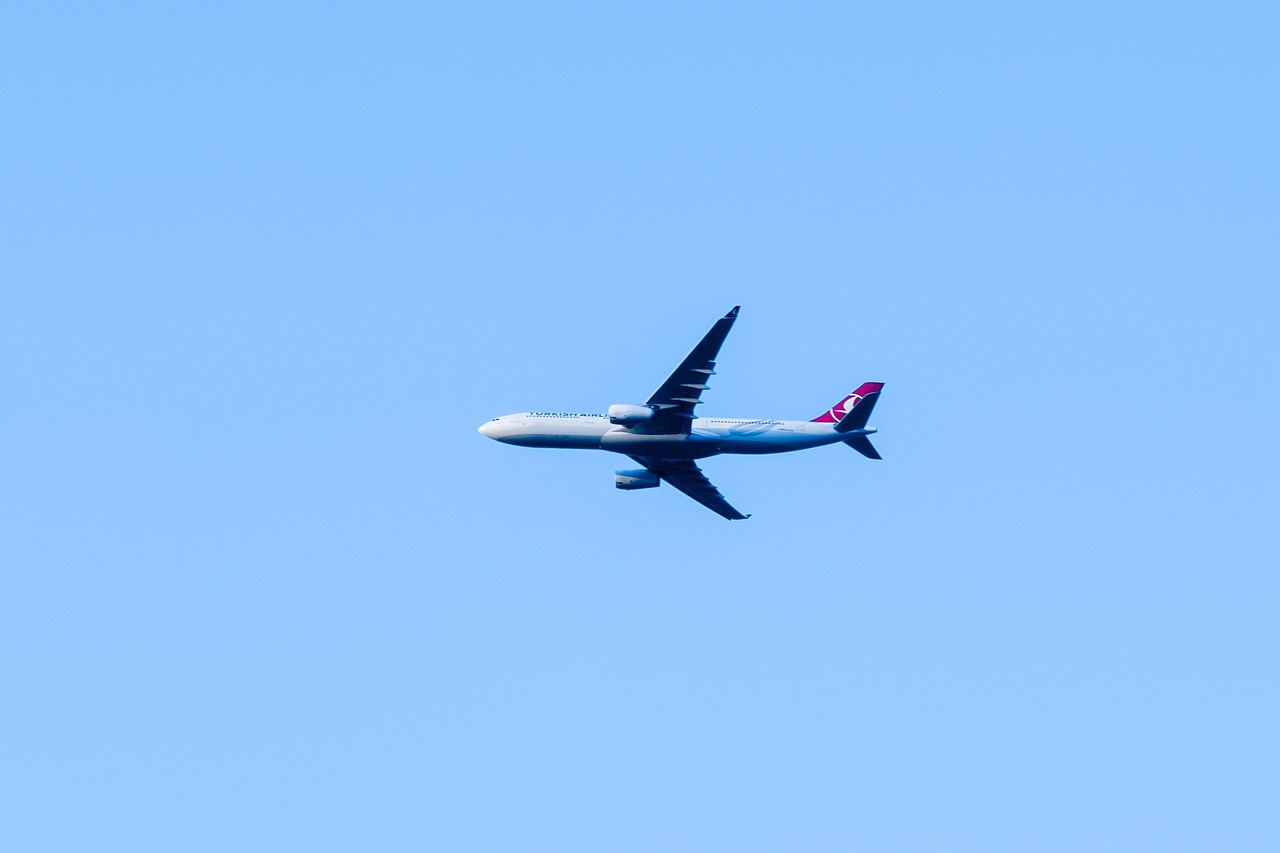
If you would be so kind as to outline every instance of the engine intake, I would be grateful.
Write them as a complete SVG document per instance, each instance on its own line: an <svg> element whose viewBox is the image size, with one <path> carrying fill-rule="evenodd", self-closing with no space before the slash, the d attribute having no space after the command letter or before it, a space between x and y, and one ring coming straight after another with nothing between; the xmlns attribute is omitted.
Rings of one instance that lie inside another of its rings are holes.
<svg viewBox="0 0 1280 853"><path fill-rule="evenodd" d="M626 425L640 423L652 420L655 413L653 407L640 405L616 404L609 407L607 415L609 422L618 425Z"/></svg>
<svg viewBox="0 0 1280 853"><path fill-rule="evenodd" d="M620 470L616 472L615 481L616 488L624 490L633 490L657 487L661 484L659 477L646 469L633 469L631 470Z"/></svg>

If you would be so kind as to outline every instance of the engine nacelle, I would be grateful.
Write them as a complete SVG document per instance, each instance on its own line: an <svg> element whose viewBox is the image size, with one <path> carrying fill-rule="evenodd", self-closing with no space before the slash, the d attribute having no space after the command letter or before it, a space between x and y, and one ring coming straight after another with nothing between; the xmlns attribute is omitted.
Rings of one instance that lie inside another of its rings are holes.
<svg viewBox="0 0 1280 853"><path fill-rule="evenodd" d="M652 420L654 416L654 409L649 406L621 404L616 404L609 407L607 417L611 423L619 425L636 424Z"/></svg>
<svg viewBox="0 0 1280 853"><path fill-rule="evenodd" d="M616 470L615 481L616 488L624 490L633 490L657 487L661 484L659 477L646 469Z"/></svg>

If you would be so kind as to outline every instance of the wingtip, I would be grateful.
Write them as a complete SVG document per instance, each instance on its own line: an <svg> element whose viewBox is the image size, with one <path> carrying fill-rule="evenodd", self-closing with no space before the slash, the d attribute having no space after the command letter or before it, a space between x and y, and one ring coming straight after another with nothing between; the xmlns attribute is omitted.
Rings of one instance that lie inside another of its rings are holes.
<svg viewBox="0 0 1280 853"><path fill-rule="evenodd" d="M725 319L735 318L738 314L741 306L735 306L725 315Z"/></svg>

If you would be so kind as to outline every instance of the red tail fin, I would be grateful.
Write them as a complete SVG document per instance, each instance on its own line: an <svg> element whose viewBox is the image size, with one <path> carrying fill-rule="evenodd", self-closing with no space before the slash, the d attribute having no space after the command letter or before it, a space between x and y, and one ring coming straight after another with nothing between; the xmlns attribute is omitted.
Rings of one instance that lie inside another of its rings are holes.
<svg viewBox="0 0 1280 853"><path fill-rule="evenodd" d="M866 395L881 391L885 383L867 382L854 391L824 413L811 421L821 423L837 423Z"/></svg>

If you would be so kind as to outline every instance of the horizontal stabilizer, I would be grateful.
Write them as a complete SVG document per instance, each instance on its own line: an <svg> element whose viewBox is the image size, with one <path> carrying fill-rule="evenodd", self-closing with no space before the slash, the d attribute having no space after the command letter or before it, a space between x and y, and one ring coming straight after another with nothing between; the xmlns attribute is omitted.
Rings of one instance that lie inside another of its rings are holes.
<svg viewBox="0 0 1280 853"><path fill-rule="evenodd" d="M867 458L875 460L883 459L871 443L867 436L859 434L847 439L843 442Z"/></svg>

